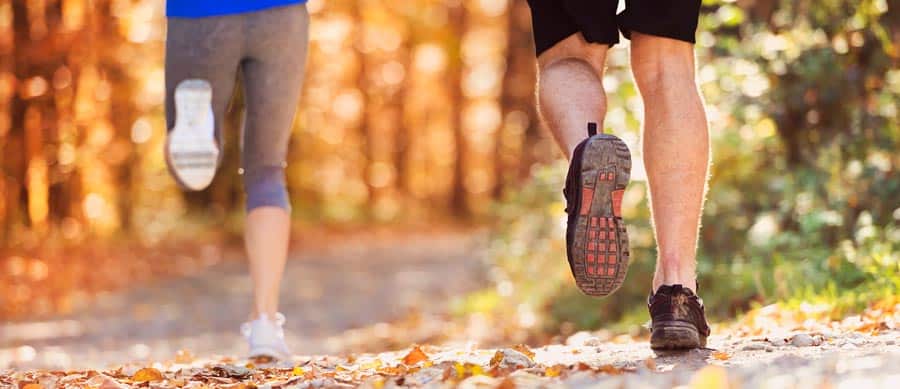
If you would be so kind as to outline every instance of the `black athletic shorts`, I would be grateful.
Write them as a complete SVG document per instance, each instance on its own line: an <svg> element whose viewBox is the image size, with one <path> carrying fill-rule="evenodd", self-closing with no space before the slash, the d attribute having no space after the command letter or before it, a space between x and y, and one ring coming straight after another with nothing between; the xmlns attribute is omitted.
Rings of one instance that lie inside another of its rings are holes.
<svg viewBox="0 0 900 389"><path fill-rule="evenodd" d="M618 0L528 0L532 13L532 19L536 50L538 55L574 33L581 32L588 42L613 45L619 41L619 30L628 39L632 31L694 43L700 8L702 0L625 0L626 8L622 13L616 15Z"/></svg>

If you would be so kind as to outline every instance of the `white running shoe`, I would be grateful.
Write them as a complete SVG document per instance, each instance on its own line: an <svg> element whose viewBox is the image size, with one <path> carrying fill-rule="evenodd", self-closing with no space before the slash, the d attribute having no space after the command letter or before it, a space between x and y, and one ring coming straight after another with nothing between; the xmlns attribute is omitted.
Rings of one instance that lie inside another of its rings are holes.
<svg viewBox="0 0 900 389"><path fill-rule="evenodd" d="M179 83L174 93L175 107L175 126L168 134L165 151L167 162L173 175L180 185L187 189L197 191L202 190L209 186L215 175L218 166L220 150L215 133L214 116L212 108L212 88L209 82L199 79L188 79Z"/></svg>
<svg viewBox="0 0 900 389"><path fill-rule="evenodd" d="M264 314L257 319L248 323L244 323L241 327L241 332L248 342L249 348L249 358L254 358L267 357L279 360L289 359L292 356L285 342L284 337L283 326L285 322L285 318L283 314L277 313L273 319Z"/></svg>

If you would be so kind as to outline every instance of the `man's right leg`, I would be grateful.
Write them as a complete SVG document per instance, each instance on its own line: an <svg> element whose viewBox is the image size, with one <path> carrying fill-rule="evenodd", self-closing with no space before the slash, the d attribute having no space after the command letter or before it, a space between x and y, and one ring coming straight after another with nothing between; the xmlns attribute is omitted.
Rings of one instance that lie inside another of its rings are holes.
<svg viewBox="0 0 900 389"><path fill-rule="evenodd" d="M629 178L631 163L628 147L619 139L611 135L589 136L591 127L595 130L602 125L606 109L606 101L602 83L602 73L609 44L588 42L580 31L549 47L539 55L539 84L538 91L539 107L543 120L569 159L570 166L564 192L566 197L568 218L566 235L567 257L577 286L586 294L593 296L606 296L623 284L628 265L629 250L625 226L621 218L621 198Z"/></svg>
<svg viewBox="0 0 900 389"><path fill-rule="evenodd" d="M607 51L610 45L590 43L586 41L581 33L575 33L539 55L538 59L539 73L538 98L539 110L542 118L566 156L570 159L576 146L585 139L585 125L590 122L597 123L601 129L606 111L606 98L602 83L602 77Z"/></svg>

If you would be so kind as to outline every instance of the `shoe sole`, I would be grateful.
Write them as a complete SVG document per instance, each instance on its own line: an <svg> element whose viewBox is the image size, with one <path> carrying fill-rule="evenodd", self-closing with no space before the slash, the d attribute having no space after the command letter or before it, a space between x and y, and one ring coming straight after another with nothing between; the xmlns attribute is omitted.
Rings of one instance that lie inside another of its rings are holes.
<svg viewBox="0 0 900 389"><path fill-rule="evenodd" d="M700 335L696 328L688 324L680 322L663 322L654 324L654 328L651 334L650 343L652 349L657 350L685 350L706 347L707 342L707 338Z"/></svg>
<svg viewBox="0 0 900 389"><path fill-rule="evenodd" d="M630 152L626 144L619 138L606 134L599 134L589 139L582 154L580 178L581 189L579 209L576 217L574 238L570 250L572 257L572 269L576 284L583 293L592 296L605 296L611 294L623 284L628 268L630 255L626 228L621 215L621 200L630 178L631 162Z"/></svg>
<svg viewBox="0 0 900 389"><path fill-rule="evenodd" d="M290 359L290 356L280 351L273 347L257 347L252 350L249 354L248 359L257 360L264 360L277 361L286 360Z"/></svg>
<svg viewBox="0 0 900 389"><path fill-rule="evenodd" d="M210 84L203 80L192 79L183 81L176 87L175 94L176 119L174 128L168 133L166 145L166 158L171 171L177 182L186 189L197 191L202 190L209 186L215 175L218 165L220 149L214 133L214 119L212 113L212 90Z"/></svg>

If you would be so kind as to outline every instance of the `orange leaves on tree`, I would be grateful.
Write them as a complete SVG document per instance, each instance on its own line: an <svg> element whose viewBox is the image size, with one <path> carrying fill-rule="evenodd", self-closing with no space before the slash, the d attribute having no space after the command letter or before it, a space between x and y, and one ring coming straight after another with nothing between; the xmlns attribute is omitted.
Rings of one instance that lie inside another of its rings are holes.
<svg viewBox="0 0 900 389"><path fill-rule="evenodd" d="M148 367L149 368L143 368L137 371L132 377L132 381L139 382L154 382L163 380L164 378L163 374L157 369Z"/></svg>
<svg viewBox="0 0 900 389"><path fill-rule="evenodd" d="M425 352L421 350L420 346L415 345L412 349L403 359L403 363L408 366L414 365L420 362L427 361L429 360L429 356Z"/></svg>

